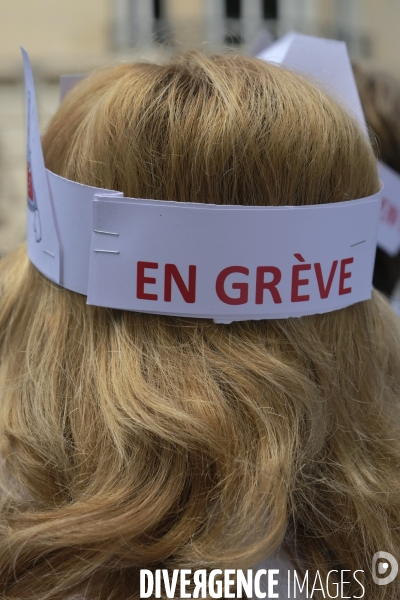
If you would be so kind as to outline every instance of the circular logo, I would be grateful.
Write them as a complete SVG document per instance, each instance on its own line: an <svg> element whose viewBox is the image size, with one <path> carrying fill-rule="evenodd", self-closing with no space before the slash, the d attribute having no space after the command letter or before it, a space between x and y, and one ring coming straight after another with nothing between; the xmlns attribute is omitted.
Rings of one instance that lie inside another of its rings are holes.
<svg viewBox="0 0 400 600"><path fill-rule="evenodd" d="M374 583L381 586L387 585L393 581L396 577L398 573L398 562L391 553L380 551L374 554L372 564L372 575Z"/></svg>

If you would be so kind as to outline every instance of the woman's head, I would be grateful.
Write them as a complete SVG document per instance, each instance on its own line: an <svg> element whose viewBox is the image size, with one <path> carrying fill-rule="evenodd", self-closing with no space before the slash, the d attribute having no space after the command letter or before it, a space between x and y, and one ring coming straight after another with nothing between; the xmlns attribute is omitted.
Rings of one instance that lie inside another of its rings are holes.
<svg viewBox="0 0 400 600"><path fill-rule="evenodd" d="M86 306L84 298L50 283L31 266L21 249L0 263L0 421L7 472L20 486L2 506L4 527L0 532L0 590L10 597L22 597L33 589L42 598L60 598L66 591L88 589L94 598L138 598L138 568L247 568L281 544L298 542L306 564L323 571L332 568L366 569L375 550L399 551L398 541L392 539L389 520L398 524L400 490L398 448L393 430L400 391L397 325L380 297L330 314L295 319L218 325L207 321L138 314ZM379 187L373 152L363 133L341 107L300 76L253 59L189 53L162 65L124 65L93 74L68 96L53 119L43 140L47 168L74 181L121 191L132 197L224 204L294 205L336 202L372 195ZM373 595L366 576L369 598L386 597L384 589Z"/></svg>

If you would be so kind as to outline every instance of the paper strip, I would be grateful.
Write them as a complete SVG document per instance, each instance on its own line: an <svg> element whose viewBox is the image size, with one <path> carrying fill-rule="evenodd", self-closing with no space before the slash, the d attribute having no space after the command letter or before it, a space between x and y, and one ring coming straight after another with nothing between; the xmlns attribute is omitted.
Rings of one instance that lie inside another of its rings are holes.
<svg viewBox="0 0 400 600"><path fill-rule="evenodd" d="M28 230L27 234L28 242L28 254L31 261L44 275L59 284L61 275L61 248L47 176L44 162L40 136L33 76L28 56L25 50L21 48L23 59L25 78L27 126L27 160L28 182Z"/></svg>
<svg viewBox="0 0 400 600"><path fill-rule="evenodd" d="M89 304L143 312L211 318L219 322L254 319L283 318L327 312L370 298L381 198L381 192L368 199L333 204L296 207L224 207L209 205L195 205L97 196L93 204L93 229L111 232L119 235L106 235L94 232L92 236L88 293Z"/></svg>
<svg viewBox="0 0 400 600"><path fill-rule="evenodd" d="M63 271L60 283L63 287L79 293L87 295L87 289L89 273L90 244L93 226L92 221L92 203L95 193L101 194L103 192L109 195L124 196L119 192L114 192L84 185L62 178L49 171L47 171L50 186L54 203L56 218L58 224L63 246Z"/></svg>

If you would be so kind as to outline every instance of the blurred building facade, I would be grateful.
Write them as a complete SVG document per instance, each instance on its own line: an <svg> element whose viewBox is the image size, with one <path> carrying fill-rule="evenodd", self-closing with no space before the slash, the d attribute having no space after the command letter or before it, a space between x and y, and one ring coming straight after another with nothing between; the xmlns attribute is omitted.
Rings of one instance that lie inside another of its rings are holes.
<svg viewBox="0 0 400 600"><path fill-rule="evenodd" d="M371 58L393 72L398 70L398 45L397 25L400 21L400 2L395 0L299 0L56 0L0 0L0 75L20 63L18 46L22 44L28 48L33 59L47 67L65 64L82 71L112 55L153 50L161 45L165 50L198 46L205 42L211 49L227 45L243 45L245 49L251 47L260 31L264 28L273 38L293 29L306 33L342 39L348 42L352 56Z"/></svg>
<svg viewBox="0 0 400 600"><path fill-rule="evenodd" d="M244 45L248 49L261 29L266 29L274 38L293 29L309 34L341 39L347 42L351 53L355 58L366 57L387 65L390 70L397 70L397 44L396 26L400 21L400 3L393 0L318 0L114 0L115 12L115 47L119 49L130 46L146 47L153 42L168 42L186 47L205 42L212 47L227 45Z"/></svg>

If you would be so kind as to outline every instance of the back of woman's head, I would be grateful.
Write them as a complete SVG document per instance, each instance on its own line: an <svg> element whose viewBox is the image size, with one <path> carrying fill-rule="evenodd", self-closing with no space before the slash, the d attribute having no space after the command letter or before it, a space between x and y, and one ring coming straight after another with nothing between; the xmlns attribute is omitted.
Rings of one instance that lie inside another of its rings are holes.
<svg viewBox="0 0 400 600"><path fill-rule="evenodd" d="M372 589L369 572L372 553L382 549L399 553L399 543L390 530L400 525L399 446L393 432L400 390L397 324L380 297L333 313L295 319L217 325L208 321L147 315L86 306L84 298L50 283L29 264L22 248L0 264L0 399L5 471L14 484L2 507L3 527L0 531L0 590L9 598L61 598L67 591L86 590L89 598L138 598L139 568L247 568L282 544L298 544L305 564L314 569L364 569L367 598L388 598L394 587ZM47 168L74 181L121 191L129 197L223 204L264 205L297 205L337 202L372 195L379 187L373 153L367 139L344 109L302 77L253 59L187 53L166 64L123 65L93 74L70 93L53 119L43 140Z"/></svg>

